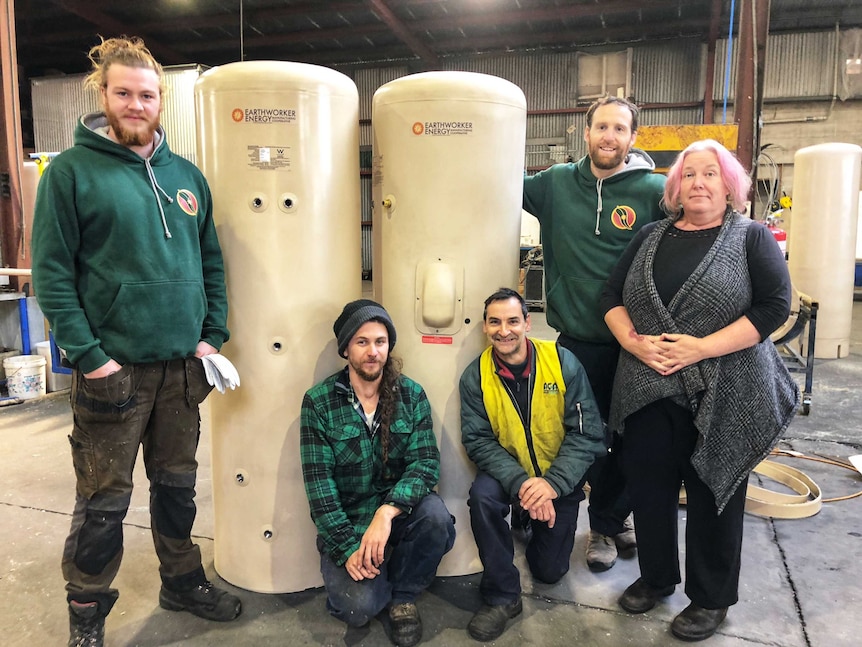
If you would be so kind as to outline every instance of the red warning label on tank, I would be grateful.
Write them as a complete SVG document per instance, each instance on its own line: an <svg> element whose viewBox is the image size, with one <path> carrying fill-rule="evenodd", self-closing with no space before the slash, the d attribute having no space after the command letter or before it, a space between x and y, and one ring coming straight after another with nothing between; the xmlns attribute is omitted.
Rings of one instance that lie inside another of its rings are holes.
<svg viewBox="0 0 862 647"><path fill-rule="evenodd" d="M453 344L453 338L449 336L429 335L422 335L422 344L449 345Z"/></svg>

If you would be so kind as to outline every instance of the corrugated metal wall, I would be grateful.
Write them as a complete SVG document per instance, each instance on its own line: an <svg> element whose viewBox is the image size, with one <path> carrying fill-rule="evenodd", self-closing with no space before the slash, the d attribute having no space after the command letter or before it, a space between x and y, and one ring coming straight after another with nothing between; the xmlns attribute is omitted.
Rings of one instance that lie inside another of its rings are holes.
<svg viewBox="0 0 862 647"><path fill-rule="evenodd" d="M361 211L360 222L365 223L370 223L372 219L372 179L370 175L362 175L360 179L361 203ZM363 273L371 271L372 265L372 229L370 224L361 224L361 242L362 246L361 255L361 261Z"/></svg>
<svg viewBox="0 0 862 647"><path fill-rule="evenodd" d="M97 93L82 86L85 75L69 75L71 76L38 78L31 81L35 147L39 152L60 152L72 146L74 129L77 119L84 114L101 110L101 102ZM194 104L194 83L204 68L198 65L165 67L165 78L166 90L162 121L172 151L194 162L196 153L196 142Z"/></svg>
<svg viewBox="0 0 862 647"><path fill-rule="evenodd" d="M476 72L501 77L517 85L524 92L528 111L549 110L572 107L575 101L577 85L577 55L573 52L557 54L534 54L459 60L451 60L445 63L446 69Z"/></svg>
<svg viewBox="0 0 862 647"><path fill-rule="evenodd" d="M815 32L771 35L767 41L764 87L764 99L781 99L820 98L832 96L836 66L836 47L838 36L837 32ZM728 40L724 39L718 42L716 48L716 66L714 80L714 99L721 102L724 96L725 74ZM732 58L730 78L728 85L728 101L732 102L735 96L736 75L739 51L738 40L733 40L732 45Z"/></svg>
<svg viewBox="0 0 862 647"><path fill-rule="evenodd" d="M692 39L634 48L632 67L632 85L634 98L637 103L673 103L701 101L704 93L703 71L705 64L705 45Z"/></svg>

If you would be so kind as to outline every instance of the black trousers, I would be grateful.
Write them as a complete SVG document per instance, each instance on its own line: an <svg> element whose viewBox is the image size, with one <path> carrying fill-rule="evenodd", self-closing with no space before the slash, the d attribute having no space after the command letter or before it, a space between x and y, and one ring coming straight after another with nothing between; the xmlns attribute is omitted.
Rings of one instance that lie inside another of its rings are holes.
<svg viewBox="0 0 862 647"><path fill-rule="evenodd" d="M681 582L678 551L678 515L680 486L684 483L687 497L685 539L685 592L693 603L711 610L737 603L747 476L719 516L713 494L689 462L699 436L691 412L666 399L648 405L627 418L625 422L623 461L629 496L634 512L641 577L656 588Z"/></svg>
<svg viewBox="0 0 862 647"><path fill-rule="evenodd" d="M588 511L591 529L604 535L611 536L621 533L624 529L623 523L632 510L626 492L624 475L620 462L620 449L619 438L613 437L608 431L606 441L611 451L596 459L587 471L586 479L590 484L590 491ZM582 342L561 334L558 339L559 344L572 352L583 365L592 389L603 421L607 423L614 380L620 348L616 342L604 344Z"/></svg>

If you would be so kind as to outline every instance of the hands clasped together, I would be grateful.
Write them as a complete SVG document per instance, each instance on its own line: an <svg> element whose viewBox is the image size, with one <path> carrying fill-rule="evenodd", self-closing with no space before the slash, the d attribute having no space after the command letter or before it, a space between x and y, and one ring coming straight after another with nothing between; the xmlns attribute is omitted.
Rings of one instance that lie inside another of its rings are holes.
<svg viewBox="0 0 862 647"><path fill-rule="evenodd" d="M531 519L547 522L549 529L554 527L556 516L553 500L559 496L547 480L540 477L533 477L527 479L521 486L518 494L521 507L529 513Z"/></svg>
<svg viewBox="0 0 862 647"><path fill-rule="evenodd" d="M670 375L707 357L703 339L689 335L665 333L658 335L641 335L632 330L629 339L626 349L646 365L662 375Z"/></svg>

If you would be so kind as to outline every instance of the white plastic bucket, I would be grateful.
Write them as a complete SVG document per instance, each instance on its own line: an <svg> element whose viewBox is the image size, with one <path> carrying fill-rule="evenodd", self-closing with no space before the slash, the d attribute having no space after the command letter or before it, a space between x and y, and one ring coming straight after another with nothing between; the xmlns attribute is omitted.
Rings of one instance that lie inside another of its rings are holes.
<svg viewBox="0 0 862 647"><path fill-rule="evenodd" d="M46 395L46 387L45 370L46 362L45 358L39 355L19 355L3 359L3 365L6 375L9 396L22 399L30 399Z"/></svg>

